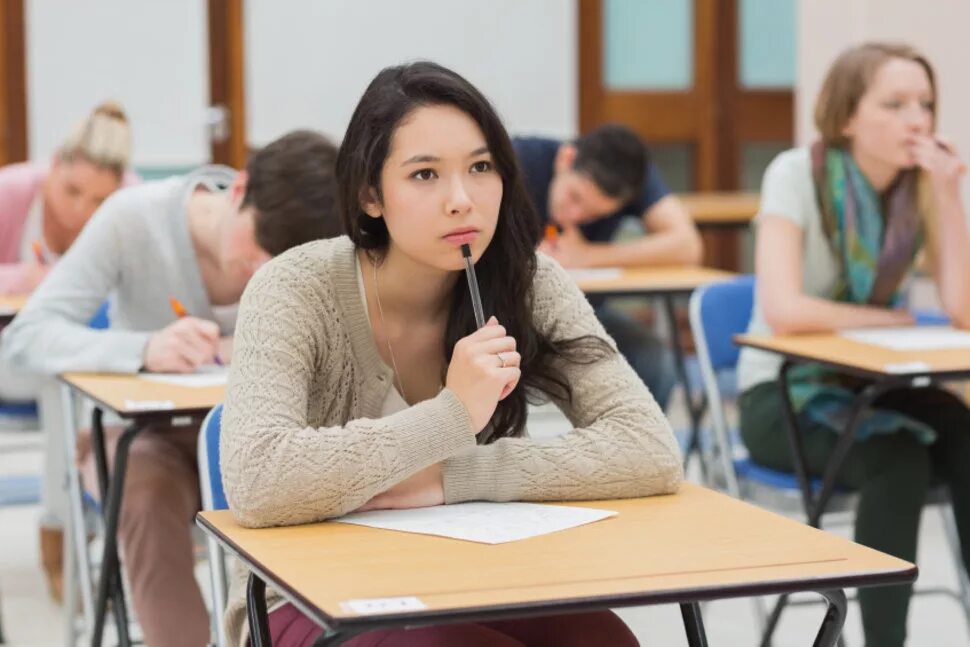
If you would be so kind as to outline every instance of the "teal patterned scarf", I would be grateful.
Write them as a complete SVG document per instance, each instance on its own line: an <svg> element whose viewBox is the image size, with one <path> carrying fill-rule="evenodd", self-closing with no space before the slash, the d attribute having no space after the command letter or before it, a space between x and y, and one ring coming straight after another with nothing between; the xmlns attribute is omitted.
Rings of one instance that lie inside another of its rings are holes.
<svg viewBox="0 0 970 647"><path fill-rule="evenodd" d="M918 207L917 171L903 171L887 191L882 201L849 153L843 149L826 147L819 141L811 149L813 180L826 236L840 265L839 279L829 298L838 302L893 307L899 303L901 284L913 265L924 240L923 222ZM866 383L811 364L796 365L790 373L792 398L797 414L838 434L846 428L856 394ZM921 442L928 444L935 440L936 432L924 423L894 411L872 408L863 413L856 430L856 440L863 440L874 434L892 433L902 429L914 433Z"/></svg>

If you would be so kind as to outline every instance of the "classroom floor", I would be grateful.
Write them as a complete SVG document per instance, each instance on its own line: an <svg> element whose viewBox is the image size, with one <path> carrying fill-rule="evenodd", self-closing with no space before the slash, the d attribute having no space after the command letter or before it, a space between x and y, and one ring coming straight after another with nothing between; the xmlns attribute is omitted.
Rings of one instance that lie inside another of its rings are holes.
<svg viewBox="0 0 970 647"><path fill-rule="evenodd" d="M60 608L49 601L38 563L36 522L39 515L39 505L0 506L0 611L8 645L19 647L64 645L64 622ZM912 604L909 618L910 644L940 647L964 647L970 644L970 634L961 609L954 600L937 596L917 596ZM704 606L704 620L711 646L756 645L759 637L750 600L715 601ZM679 609L673 605L618 610L620 614L631 627L644 646L686 645ZM945 543L939 515L930 510L923 518L919 555L920 583L925 586L955 586L954 566ZM39 435L28 432L2 432L0 436L0 477L39 474L41 465ZM785 613L774 643L775 647L810 645L823 613L821 604L788 609ZM857 606L851 603L845 634L849 647L862 646L860 621ZM553 420L530 428L531 433L539 436L556 433L561 426ZM684 427L682 409L676 397L669 410L675 428ZM200 563L197 572L203 587L207 584L205 565ZM836 528L835 532L846 535L848 528ZM647 538L645 550L651 549Z"/></svg>

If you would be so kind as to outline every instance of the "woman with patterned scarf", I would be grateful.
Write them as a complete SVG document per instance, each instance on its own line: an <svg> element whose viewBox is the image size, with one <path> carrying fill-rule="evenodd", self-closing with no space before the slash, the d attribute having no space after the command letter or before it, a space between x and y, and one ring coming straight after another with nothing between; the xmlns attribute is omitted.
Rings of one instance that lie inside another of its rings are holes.
<svg viewBox="0 0 970 647"><path fill-rule="evenodd" d="M912 324L912 318L899 298L916 261L924 256L937 286L941 302L955 326L970 327L970 240L959 186L966 167L953 148L935 135L937 90L932 67L924 57L907 46L873 43L846 50L832 65L818 98L814 119L822 138L811 146L783 152L770 165L764 178L756 244L757 295L749 332L786 334L835 331L839 329ZM964 563L970 563L970 411L960 398L934 387L888 392L865 414L839 476L839 484L858 492L855 538L859 543L914 562L921 510L931 485L942 483L949 487L962 540ZM778 381L781 359L775 355L745 348L739 363L741 433L753 460L772 469L793 471ZM802 424L809 470L819 477L839 434L845 427L852 398L865 384L807 365L793 370L791 395ZM866 644L890 647L904 645L911 585L859 590Z"/></svg>

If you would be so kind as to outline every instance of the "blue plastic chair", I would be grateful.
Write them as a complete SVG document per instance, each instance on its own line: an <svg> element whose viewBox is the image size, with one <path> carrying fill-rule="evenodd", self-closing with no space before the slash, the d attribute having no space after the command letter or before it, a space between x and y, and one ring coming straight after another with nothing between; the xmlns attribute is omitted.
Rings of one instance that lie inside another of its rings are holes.
<svg viewBox="0 0 970 647"><path fill-rule="evenodd" d="M223 405L219 404L208 413L200 429L197 453L202 505L203 510L220 510L228 508L222 482L219 446ZM213 537L206 535L212 596L211 616L214 626L218 647L224 647L228 644L222 620L227 602L227 580L225 560L225 554L220 544Z"/></svg>
<svg viewBox="0 0 970 647"><path fill-rule="evenodd" d="M765 503L774 508L778 507L778 494L792 501L783 506L788 513L801 510L799 485L795 474L768 469L743 456L734 457L740 444L731 440L738 433L730 431L726 418L720 384L723 373L735 371L741 350L733 342L734 336L746 332L753 308L755 281L754 276L746 275L734 279L705 286L695 291L690 301L690 323L696 346L703 387L708 398L713 426L713 437L707 444L707 460L710 474L715 475L732 495L743 498L765 499ZM834 500L828 509L834 511L847 509L849 500ZM820 480L813 480L812 487L820 487Z"/></svg>

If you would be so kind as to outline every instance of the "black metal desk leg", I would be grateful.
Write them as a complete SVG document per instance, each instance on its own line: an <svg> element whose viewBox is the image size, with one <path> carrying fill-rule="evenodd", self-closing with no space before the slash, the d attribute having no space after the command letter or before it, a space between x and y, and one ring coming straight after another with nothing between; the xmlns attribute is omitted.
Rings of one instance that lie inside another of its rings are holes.
<svg viewBox="0 0 970 647"><path fill-rule="evenodd" d="M247 584L247 613L250 636L250 647L267 647L271 645L265 596L265 582L254 573L250 572Z"/></svg>
<svg viewBox="0 0 970 647"><path fill-rule="evenodd" d="M826 613L814 643L814 647L834 647L839 641L842 629L846 620L847 606L846 596L843 591L839 590L823 591L819 592L828 602Z"/></svg>
<svg viewBox="0 0 970 647"><path fill-rule="evenodd" d="M97 407L93 410L91 432L93 449L98 482L98 496L102 504L101 511L103 518L107 509L108 489L110 480L103 427L103 411ZM108 568L111 577L108 596L112 601L112 614L115 620L117 634L121 645L126 645L130 643L128 633L127 612L124 597L124 592L118 560L115 556L111 568L107 566L109 560L102 559L102 569ZM96 626L99 620L102 628L107 608L96 608ZM96 628L95 634L100 636L101 629Z"/></svg>
<svg viewBox="0 0 970 647"><path fill-rule="evenodd" d="M787 604L789 598L788 594L782 594L777 600L767 621L760 645L760 647L771 647L773 634L778 624L782 612Z"/></svg>
<svg viewBox="0 0 970 647"><path fill-rule="evenodd" d="M902 387L905 383L894 380L882 380L866 387L855 399L846 428L834 447L828 459L823 476L822 486L815 498L814 508L809 519L810 526L820 527L821 518L835 490L836 481L840 470L855 440L855 432L862 418L862 414L880 397L891 390Z"/></svg>
<svg viewBox="0 0 970 647"><path fill-rule="evenodd" d="M99 577L95 611L95 625L92 637L92 646L101 647L108 597L112 598L114 616L118 632L119 645L126 647L130 645L123 588L121 584L120 562L118 556L117 533L128 457L131 444L135 438L145 427L134 423L119 438L114 459L114 466L106 488L102 477L102 506L104 513L105 534L101 570ZM107 461L104 446L104 431L101 422L100 410L96 409L92 435L99 476L107 475Z"/></svg>
<svg viewBox="0 0 970 647"><path fill-rule="evenodd" d="M698 602L682 603L680 606L689 647L707 647L708 644L703 624L701 611Z"/></svg>

